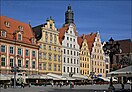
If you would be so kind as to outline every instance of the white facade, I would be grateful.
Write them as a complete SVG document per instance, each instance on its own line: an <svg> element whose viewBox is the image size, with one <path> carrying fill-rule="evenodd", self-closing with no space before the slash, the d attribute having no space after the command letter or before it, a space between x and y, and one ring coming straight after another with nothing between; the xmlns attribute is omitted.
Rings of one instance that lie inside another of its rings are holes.
<svg viewBox="0 0 132 92"><path fill-rule="evenodd" d="M64 40L62 42L62 75L69 75L69 73L80 74L80 64L79 49L79 45L77 41L77 36L75 32L76 30L74 29L77 29L73 27L76 27L72 24L70 24L68 30L65 32L64 36Z"/></svg>

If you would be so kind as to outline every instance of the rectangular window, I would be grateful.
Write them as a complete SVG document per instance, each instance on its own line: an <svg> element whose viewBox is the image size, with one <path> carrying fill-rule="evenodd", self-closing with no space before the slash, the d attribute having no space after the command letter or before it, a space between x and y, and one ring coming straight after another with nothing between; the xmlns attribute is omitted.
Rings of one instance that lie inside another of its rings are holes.
<svg viewBox="0 0 132 92"><path fill-rule="evenodd" d="M35 57L35 51L32 51L32 56Z"/></svg>
<svg viewBox="0 0 132 92"><path fill-rule="evenodd" d="M40 44L39 47L40 48L42 49L42 44Z"/></svg>
<svg viewBox="0 0 132 92"><path fill-rule="evenodd" d="M39 53L39 58L42 59L42 53Z"/></svg>
<svg viewBox="0 0 132 92"><path fill-rule="evenodd" d="M72 71L72 66L71 68L71 73Z"/></svg>
<svg viewBox="0 0 132 92"><path fill-rule="evenodd" d="M56 61L56 55L54 55L54 61Z"/></svg>
<svg viewBox="0 0 132 92"><path fill-rule="evenodd" d="M67 67L67 71L69 74L69 67Z"/></svg>
<svg viewBox="0 0 132 92"><path fill-rule="evenodd" d="M72 44L70 44L71 49L72 48Z"/></svg>
<svg viewBox="0 0 132 92"><path fill-rule="evenodd" d="M10 47L10 54L14 54L14 48L12 47Z"/></svg>
<svg viewBox="0 0 132 92"><path fill-rule="evenodd" d="M21 34L18 34L18 40L21 40L22 38Z"/></svg>
<svg viewBox="0 0 132 92"><path fill-rule="evenodd" d="M64 55L66 53L64 48Z"/></svg>
<svg viewBox="0 0 132 92"><path fill-rule="evenodd" d="M71 54L72 56L72 52L71 50Z"/></svg>
<svg viewBox="0 0 132 92"><path fill-rule="evenodd" d="M46 50L46 45L44 45L44 49Z"/></svg>
<svg viewBox="0 0 132 92"><path fill-rule="evenodd" d="M108 64L106 64L106 69L108 69Z"/></svg>
<svg viewBox="0 0 132 92"><path fill-rule="evenodd" d="M70 41L72 41L72 38L70 38Z"/></svg>
<svg viewBox="0 0 132 92"><path fill-rule="evenodd" d="M72 57L71 59L71 65L72 63Z"/></svg>
<svg viewBox="0 0 132 92"><path fill-rule="evenodd" d="M69 37L67 37L67 40L69 40Z"/></svg>
<svg viewBox="0 0 132 92"><path fill-rule="evenodd" d="M76 52L74 50L74 55L76 55Z"/></svg>
<svg viewBox="0 0 132 92"><path fill-rule="evenodd" d="M69 58L67 58L67 63L69 63Z"/></svg>
<svg viewBox="0 0 132 92"><path fill-rule="evenodd" d="M44 63L43 66L44 70L46 70L46 63Z"/></svg>
<svg viewBox="0 0 132 92"><path fill-rule="evenodd" d="M75 44L74 47L75 49Z"/></svg>
<svg viewBox="0 0 132 92"><path fill-rule="evenodd" d="M56 47L54 47L54 51L56 51Z"/></svg>
<svg viewBox="0 0 132 92"><path fill-rule="evenodd" d="M76 69L74 67L74 73L76 73Z"/></svg>
<svg viewBox="0 0 132 92"><path fill-rule="evenodd" d="M59 54L58 57L58 62L62 61L60 60L61 56Z"/></svg>
<svg viewBox="0 0 132 92"><path fill-rule="evenodd" d="M32 68L35 68L35 61L32 61Z"/></svg>
<svg viewBox="0 0 132 92"><path fill-rule="evenodd" d="M65 72L65 67L64 65L63 72Z"/></svg>
<svg viewBox="0 0 132 92"><path fill-rule="evenodd" d="M54 65L54 71L56 71L56 65Z"/></svg>
<svg viewBox="0 0 132 92"><path fill-rule="evenodd" d="M22 65L22 64L21 60L18 60L18 67L21 67Z"/></svg>
<svg viewBox="0 0 132 92"><path fill-rule="evenodd" d="M76 60L74 58L74 64L76 64Z"/></svg>
<svg viewBox="0 0 132 92"><path fill-rule="evenodd" d="M14 65L14 59L12 58L10 58L10 67L13 67Z"/></svg>
<svg viewBox="0 0 132 92"><path fill-rule="evenodd" d="M55 45L57 41L55 38L54 41Z"/></svg>
<svg viewBox="0 0 132 92"><path fill-rule="evenodd" d="M52 43L52 38L50 38L50 43Z"/></svg>
<svg viewBox="0 0 132 92"><path fill-rule="evenodd" d="M48 38L46 38L46 42L48 42Z"/></svg>
<svg viewBox="0 0 132 92"><path fill-rule="evenodd" d="M67 54L69 54L69 50L67 50Z"/></svg>
<svg viewBox="0 0 132 92"><path fill-rule="evenodd" d="M58 71L60 71L60 65L58 65Z"/></svg>
<svg viewBox="0 0 132 92"><path fill-rule="evenodd" d="M72 40L75 42L75 39Z"/></svg>
<svg viewBox="0 0 132 92"><path fill-rule="evenodd" d="M26 60L26 68L28 68L29 62L30 61Z"/></svg>
<svg viewBox="0 0 132 92"><path fill-rule="evenodd" d="M46 53L44 53L44 59L46 59Z"/></svg>
<svg viewBox="0 0 132 92"><path fill-rule="evenodd" d="M26 49L26 56L29 56L29 51L30 50Z"/></svg>
<svg viewBox="0 0 132 92"><path fill-rule="evenodd" d="M5 61L6 63L5 58L6 57L2 57L1 60L1 66L5 66Z"/></svg>
<svg viewBox="0 0 132 92"><path fill-rule="evenodd" d="M51 70L51 64L49 64L48 70Z"/></svg>
<svg viewBox="0 0 132 92"><path fill-rule="evenodd" d="M78 67L77 69L77 74L78 72Z"/></svg>
<svg viewBox="0 0 132 92"><path fill-rule="evenodd" d="M60 52L60 48L58 48L58 52Z"/></svg>
<svg viewBox="0 0 132 92"><path fill-rule="evenodd" d="M18 55L22 55L22 49L20 48L18 48Z"/></svg>
<svg viewBox="0 0 132 92"><path fill-rule="evenodd" d="M67 43L67 47L69 47L69 43Z"/></svg>
<svg viewBox="0 0 132 92"><path fill-rule="evenodd" d="M65 56L64 58L64 64L65 62Z"/></svg>
<svg viewBox="0 0 132 92"><path fill-rule="evenodd" d="M5 45L1 45L1 52L6 52L6 50L5 47L6 49Z"/></svg>
<svg viewBox="0 0 132 92"><path fill-rule="evenodd" d="M51 60L51 54L49 54L49 60Z"/></svg>
<svg viewBox="0 0 132 92"><path fill-rule="evenodd" d="M51 50L51 46L49 46L49 50Z"/></svg>
<svg viewBox="0 0 132 92"><path fill-rule="evenodd" d="M42 70L42 64L39 64L39 69Z"/></svg>

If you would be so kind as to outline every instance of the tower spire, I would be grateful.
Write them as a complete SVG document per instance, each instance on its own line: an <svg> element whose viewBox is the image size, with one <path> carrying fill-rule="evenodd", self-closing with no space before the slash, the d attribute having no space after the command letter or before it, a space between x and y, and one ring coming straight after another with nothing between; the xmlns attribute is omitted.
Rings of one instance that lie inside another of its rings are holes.
<svg viewBox="0 0 132 92"><path fill-rule="evenodd" d="M66 12L65 13L65 24L74 23L74 14L71 8L71 5L69 4Z"/></svg>

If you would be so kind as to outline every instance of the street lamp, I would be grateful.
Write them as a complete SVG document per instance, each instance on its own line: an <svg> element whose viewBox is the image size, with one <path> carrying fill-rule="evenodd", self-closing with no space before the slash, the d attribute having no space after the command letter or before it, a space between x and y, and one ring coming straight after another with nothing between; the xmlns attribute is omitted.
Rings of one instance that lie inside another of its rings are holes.
<svg viewBox="0 0 132 92"><path fill-rule="evenodd" d="M15 66L17 65L15 63L14 67L11 67L11 72L14 72L14 89L16 86L16 73L19 72L20 72L19 67Z"/></svg>
<svg viewBox="0 0 132 92"><path fill-rule="evenodd" d="M108 54L110 58L110 73L113 69L112 67L113 61L113 55L114 55L120 52L119 46L121 45L117 42L115 43L113 39L112 40L112 36L109 41L110 42L106 42L106 43L103 47L103 49L106 55L107 54ZM109 88L107 89L111 90L115 90L115 89L112 82L112 75L111 75Z"/></svg>

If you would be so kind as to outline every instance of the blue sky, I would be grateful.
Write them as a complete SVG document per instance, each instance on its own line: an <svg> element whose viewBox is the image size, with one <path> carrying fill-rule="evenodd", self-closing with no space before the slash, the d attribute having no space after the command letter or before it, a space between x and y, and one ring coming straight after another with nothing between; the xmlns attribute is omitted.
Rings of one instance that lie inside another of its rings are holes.
<svg viewBox="0 0 132 92"><path fill-rule="evenodd" d="M92 32L96 32L99 31L101 36L102 41L108 41L112 36L115 40L128 39L128 38L131 39L132 37L132 27L131 29L132 22L131 13L132 15L131 4L131 0L74 0L76 1L70 0L62 0L64 1L58 0L59 1L51 0L44 0L46 1L40 0L15 0L2 0L1 3L1 15L7 16L14 19L27 23L28 23L28 20L30 20L33 27L40 24L45 23L47 18L51 16L52 16L55 21L55 24L57 28L61 28L65 21L65 11L67 10L67 6L70 4L72 7L73 12L74 10L74 21L76 25L79 35L84 34L88 34Z"/></svg>

